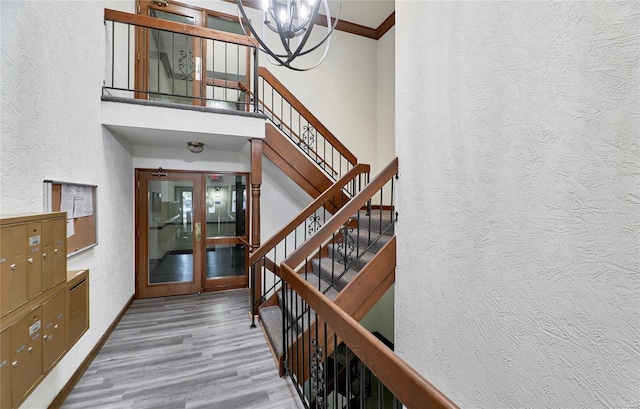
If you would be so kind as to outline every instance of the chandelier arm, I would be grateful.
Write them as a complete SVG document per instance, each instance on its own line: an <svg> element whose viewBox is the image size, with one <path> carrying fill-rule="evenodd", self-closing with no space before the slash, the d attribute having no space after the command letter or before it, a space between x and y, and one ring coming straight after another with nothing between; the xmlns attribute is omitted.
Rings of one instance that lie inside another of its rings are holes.
<svg viewBox="0 0 640 409"><path fill-rule="evenodd" d="M256 48L275 59L279 64L291 68L281 57L287 57L283 55L281 56L272 52L258 35L249 20L244 9L241 4L242 0L238 0L238 10L242 15L242 16L248 23L250 31L253 36L253 38L247 34L243 24L241 27L246 36L249 38ZM257 44L253 41L255 40L259 43Z"/></svg>
<svg viewBox="0 0 640 409"><path fill-rule="evenodd" d="M279 36L284 49L287 53L287 59L291 59L288 57L292 54L291 51L290 46L288 41L284 35L284 30L281 22L279 18L274 17L274 19L276 23L277 28L277 32ZM275 12L278 4L277 0L271 0L272 4L272 8Z"/></svg>
<svg viewBox="0 0 640 409"><path fill-rule="evenodd" d="M314 46L307 50L296 53L296 56L303 56L312 52L319 48L322 45L329 39L336 27L339 20L339 16L341 11L341 3L340 1L338 12L332 26L327 25L328 31L325 37ZM328 10L328 5L326 9L329 21L330 21L330 18ZM326 55L328 50L326 50L321 60L322 61ZM312 26L310 26L308 32L310 33ZM316 67L317 65L313 66ZM318 5L319 7L319 2Z"/></svg>
<svg viewBox="0 0 640 409"><path fill-rule="evenodd" d="M309 26L301 40L300 40L296 49L294 53L290 56L289 60L292 60L299 56L311 33L314 26L316 22L321 2L317 1L315 5L309 21Z"/></svg>
<svg viewBox="0 0 640 409"><path fill-rule="evenodd" d="M237 0L238 12L238 18L242 14L243 19L249 26L250 31L253 37L249 36L243 24L241 24L242 31L250 40L256 48L275 60L277 65L283 66L292 70L302 72L315 68L321 64L327 56L331 41L330 38L338 23L341 10L342 1L339 1L339 7L336 17L331 25L327 24L327 33L321 41L308 50L302 51L302 49L308 40L311 30L316 23L317 13L315 18L310 20L310 24L294 53L291 52L289 41L283 34L283 26L279 20L273 13L268 13L275 21L280 39L287 54L280 54L273 52L256 32L247 15L242 4L242 0ZM318 62L312 66L307 68L300 68L292 66L292 61L294 58L308 54L316 50L326 42L326 47L322 56ZM325 4L325 8L327 16L327 23L331 22L330 11L326 0L320 0ZM272 21L264 21L272 24L265 24L271 30L275 32ZM277 5L277 0L271 0L271 1ZM315 7L319 9L320 5L318 3Z"/></svg>

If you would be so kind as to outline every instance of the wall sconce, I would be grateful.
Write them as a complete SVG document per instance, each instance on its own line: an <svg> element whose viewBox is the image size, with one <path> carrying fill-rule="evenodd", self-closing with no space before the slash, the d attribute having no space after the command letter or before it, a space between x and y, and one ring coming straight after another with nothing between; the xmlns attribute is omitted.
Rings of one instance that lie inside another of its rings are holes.
<svg viewBox="0 0 640 409"><path fill-rule="evenodd" d="M204 148L204 144L201 142L194 142L192 141L187 143L187 147L190 152L194 153L198 153L202 152Z"/></svg>

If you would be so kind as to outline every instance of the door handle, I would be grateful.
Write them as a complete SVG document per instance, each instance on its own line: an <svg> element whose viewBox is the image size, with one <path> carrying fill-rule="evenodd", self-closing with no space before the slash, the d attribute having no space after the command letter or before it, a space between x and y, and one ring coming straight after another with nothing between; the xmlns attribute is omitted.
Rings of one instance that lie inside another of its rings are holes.
<svg viewBox="0 0 640 409"><path fill-rule="evenodd" d="M200 242L201 240L201 224L200 222L196 222L195 225L195 240L196 242Z"/></svg>

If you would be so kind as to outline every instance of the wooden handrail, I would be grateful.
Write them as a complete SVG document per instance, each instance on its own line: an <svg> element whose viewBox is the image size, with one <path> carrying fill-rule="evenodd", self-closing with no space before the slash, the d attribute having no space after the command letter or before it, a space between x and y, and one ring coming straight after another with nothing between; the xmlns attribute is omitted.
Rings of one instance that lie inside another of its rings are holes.
<svg viewBox="0 0 640 409"><path fill-rule="evenodd" d="M353 198L344 206L311 237L303 243L286 258L283 263L296 267L305 260L306 257L322 245L327 238L328 238L344 225L344 221L348 219L359 211L365 203L393 177L398 172L398 160L396 156L380 173L376 178L372 181L357 195Z"/></svg>
<svg viewBox="0 0 640 409"><path fill-rule="evenodd" d="M275 119L276 119L285 127L290 131L292 135L296 137L300 142L305 144L308 147L309 151L313 153L324 165L322 165L323 168L328 169L334 174L338 174L334 168L323 158L306 142L290 127L270 108L265 104L262 100L258 99L258 102L268 111L272 114ZM253 93L250 91L246 91L249 92L253 97ZM317 162L317 160L316 163L321 164Z"/></svg>
<svg viewBox="0 0 640 409"><path fill-rule="evenodd" d="M394 395L404 405L411 409L436 408L457 408L457 406L440 391L341 308L303 278L296 274L295 269L316 249L366 203L371 199L378 190L383 188L398 171L398 159L394 158L390 164L357 195L344 206L314 235L307 240L281 263L281 276L287 283L309 306L359 358Z"/></svg>
<svg viewBox="0 0 640 409"><path fill-rule="evenodd" d="M330 328L337 334L358 357L393 394L404 405L411 409L435 408L452 409L458 407L433 385L354 319L332 302L319 291L297 274L286 262L281 262L281 274L291 288L293 288Z"/></svg>
<svg viewBox="0 0 640 409"><path fill-rule="evenodd" d="M354 154L349 151L317 118L271 73L264 67L258 67L258 75L262 77L266 81L288 101L290 105L302 115L333 147L353 165L357 164L357 159Z"/></svg>
<svg viewBox="0 0 640 409"><path fill-rule="evenodd" d="M158 29L183 34L195 36L202 38L227 42L251 47L255 46L253 42L245 36L211 29L202 27L189 25L160 19L141 15L133 14L105 8L104 13L104 19L106 20L154 29Z"/></svg>
<svg viewBox="0 0 640 409"><path fill-rule="evenodd" d="M301 137L290 127L270 108L265 104L263 100L258 99L259 104L260 104L275 118L285 127L290 131L292 135L296 137L300 142L304 142L307 147L308 147L309 151L313 153L324 165L322 167L330 170L334 174L338 174L334 168L311 147L307 142L303 141ZM241 89L246 92L253 97L253 92L245 85L241 83Z"/></svg>
<svg viewBox="0 0 640 409"><path fill-rule="evenodd" d="M357 164L348 172L328 189L319 196L300 213L279 231L271 237L254 252L250 255L249 265L252 265L279 243L289 234L297 228L306 218L312 214L325 203L337 195L341 193L342 188L352 179L359 174L369 172L370 170L370 165L364 164Z"/></svg>

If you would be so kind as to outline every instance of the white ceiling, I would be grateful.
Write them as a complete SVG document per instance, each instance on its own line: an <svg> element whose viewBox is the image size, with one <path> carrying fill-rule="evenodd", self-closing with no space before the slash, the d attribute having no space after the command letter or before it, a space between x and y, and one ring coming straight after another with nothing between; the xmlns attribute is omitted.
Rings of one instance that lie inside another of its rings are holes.
<svg viewBox="0 0 640 409"><path fill-rule="evenodd" d="M340 12L340 19L375 29L395 10L395 4L393 0L342 0L342 6ZM333 18L335 13L338 9L338 0L329 0L329 5ZM321 6L321 12L324 10Z"/></svg>

